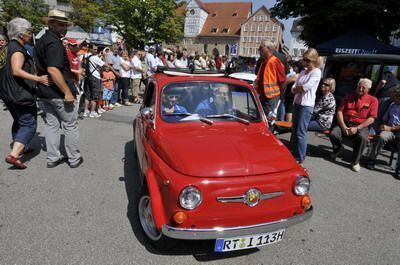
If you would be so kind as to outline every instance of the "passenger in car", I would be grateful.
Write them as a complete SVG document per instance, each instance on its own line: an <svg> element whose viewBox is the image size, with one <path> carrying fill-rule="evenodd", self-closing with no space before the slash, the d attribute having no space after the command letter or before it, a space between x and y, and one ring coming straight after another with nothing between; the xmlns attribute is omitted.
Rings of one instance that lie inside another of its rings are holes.
<svg viewBox="0 0 400 265"><path fill-rule="evenodd" d="M162 114L169 113L186 113L188 112L186 108L182 106L177 104L181 97L181 95L172 91L168 91L163 92L162 97L162 106L161 108Z"/></svg>
<svg viewBox="0 0 400 265"><path fill-rule="evenodd" d="M205 117L208 115L216 115L229 114L232 110L232 104L230 98L230 90L228 84L218 84L216 88L213 90L212 97L204 100L199 103L195 109L195 113L197 113L201 116Z"/></svg>

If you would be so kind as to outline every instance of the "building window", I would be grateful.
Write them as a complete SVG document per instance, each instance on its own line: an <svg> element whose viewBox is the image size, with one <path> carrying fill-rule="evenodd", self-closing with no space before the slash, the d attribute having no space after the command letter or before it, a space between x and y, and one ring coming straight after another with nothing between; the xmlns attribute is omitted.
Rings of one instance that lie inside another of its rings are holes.
<svg viewBox="0 0 400 265"><path fill-rule="evenodd" d="M229 32L229 28L223 28L221 32L224 33L228 33Z"/></svg>
<svg viewBox="0 0 400 265"><path fill-rule="evenodd" d="M276 39L276 37L271 37L271 42L274 43L275 43Z"/></svg>
<svg viewBox="0 0 400 265"><path fill-rule="evenodd" d="M265 27L265 32L269 32L270 30L270 24L266 24Z"/></svg>
<svg viewBox="0 0 400 265"><path fill-rule="evenodd" d="M248 24L245 24L243 27L243 31L246 32L248 31Z"/></svg>
<svg viewBox="0 0 400 265"><path fill-rule="evenodd" d="M247 37L243 37L243 42L247 42Z"/></svg>
<svg viewBox="0 0 400 265"><path fill-rule="evenodd" d="M263 28L263 24L259 24L258 27L258 32L262 32Z"/></svg>
<svg viewBox="0 0 400 265"><path fill-rule="evenodd" d="M275 32L277 31L277 25L275 24L273 24L273 28L272 31Z"/></svg>
<svg viewBox="0 0 400 265"><path fill-rule="evenodd" d="M265 21L268 22L269 20L269 15L266 15L265 17Z"/></svg>
<svg viewBox="0 0 400 265"><path fill-rule="evenodd" d="M255 30L255 26L256 28L255 24L252 24L251 27L251 31L254 32Z"/></svg>
<svg viewBox="0 0 400 265"><path fill-rule="evenodd" d="M260 43L261 42L261 38L263 37L259 36L257 38L257 42Z"/></svg>
<svg viewBox="0 0 400 265"><path fill-rule="evenodd" d="M263 21L263 16L259 16L258 20L261 22Z"/></svg>
<svg viewBox="0 0 400 265"><path fill-rule="evenodd" d="M212 27L211 31L212 33L216 33L218 29L217 27Z"/></svg>
<svg viewBox="0 0 400 265"><path fill-rule="evenodd" d="M303 56L305 51L305 49L300 49L300 56Z"/></svg>
<svg viewBox="0 0 400 265"><path fill-rule="evenodd" d="M191 9L190 12L191 15L194 15L195 14L195 10L193 9Z"/></svg>
<svg viewBox="0 0 400 265"><path fill-rule="evenodd" d="M257 16L254 16L253 19L253 21L257 21Z"/></svg>
<svg viewBox="0 0 400 265"><path fill-rule="evenodd" d="M253 48L249 48L249 55L252 55L253 53Z"/></svg>
<svg viewBox="0 0 400 265"><path fill-rule="evenodd" d="M298 55L298 50L299 49L295 48L294 47L293 52L294 57L297 57Z"/></svg>
<svg viewBox="0 0 400 265"><path fill-rule="evenodd" d="M246 55L246 48L244 46L242 49L242 54L245 55Z"/></svg>

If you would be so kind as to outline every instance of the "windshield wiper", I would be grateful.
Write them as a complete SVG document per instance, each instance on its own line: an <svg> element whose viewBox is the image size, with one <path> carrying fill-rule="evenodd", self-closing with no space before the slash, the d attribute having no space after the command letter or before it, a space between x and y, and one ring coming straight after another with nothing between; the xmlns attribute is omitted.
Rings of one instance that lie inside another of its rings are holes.
<svg viewBox="0 0 400 265"><path fill-rule="evenodd" d="M206 118L226 118L224 119L229 118L234 119L247 125L251 124L250 123L250 121L246 119L242 118L239 117L231 114L222 114L220 115L207 115Z"/></svg>
<svg viewBox="0 0 400 265"><path fill-rule="evenodd" d="M194 116L199 120L207 124L212 125L214 122L212 120L199 116L197 115L199 114L194 114L186 112L187 113L164 113L161 115L168 116L182 116L186 117L190 116Z"/></svg>

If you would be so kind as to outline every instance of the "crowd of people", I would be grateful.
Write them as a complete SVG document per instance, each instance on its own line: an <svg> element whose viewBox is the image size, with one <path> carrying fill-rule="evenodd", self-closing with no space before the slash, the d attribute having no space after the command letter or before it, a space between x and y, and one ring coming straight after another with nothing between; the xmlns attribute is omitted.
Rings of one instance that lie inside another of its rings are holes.
<svg viewBox="0 0 400 265"><path fill-rule="evenodd" d="M22 153L30 151L29 144L36 132L38 107L44 112L47 153L47 167L52 168L66 161L72 169L84 163L79 150L79 131L78 118L99 118L103 112L112 110L113 108L141 103L140 91L141 85L161 67L176 68L187 68L195 70L225 70L235 62L222 55L210 56L196 52L189 55L185 49L157 50L153 47L147 47L143 50L127 50L121 37L112 47L104 47L100 52L98 44L79 42L72 38L65 38L69 22L65 13L57 10L50 10L48 16L44 18L48 25L48 30L36 43L34 49L28 48L32 37L31 23L23 18L15 18L8 23L8 45L5 36L0 35L0 67L1 71L0 96L13 118L11 150L5 160L19 169L25 169L26 165L20 159ZM298 163L303 163L307 153L307 131L328 132L333 148L331 159L337 158L343 151L342 138L351 138L354 144L353 148L352 169L356 172L360 171L360 159L369 140L372 127L376 135L367 163L367 168L373 169L380 150L388 142L398 138L400 130L400 87L397 79L388 73L375 91L380 100L368 93L372 85L372 81L366 78L361 78L353 95L347 95L337 107L334 95L336 83L332 77L321 80L320 58L317 51L311 47L305 52L300 62L295 62L276 51L275 45L264 40L260 46L260 60L254 65L257 76L254 84L264 111L268 118L277 116L280 120L292 121L291 150ZM186 112L185 108L176 104L175 95L165 95L163 108L165 112ZM198 112L214 111L218 113L218 108L202 102L198 107ZM62 130L64 132L66 157L60 151L60 139ZM216 91L215 98L224 102L224 87ZM396 178L400 178L400 165L398 161L395 173ZM320 86L321 96L317 100L317 91ZM252 70L253 64L249 64L247 70Z"/></svg>
<svg viewBox="0 0 400 265"><path fill-rule="evenodd" d="M312 131L328 133L333 149L330 157L335 160L343 151L343 138L349 138L353 141L352 171L360 172L360 159L372 135L373 141L366 166L369 169L374 169L377 156L384 145L390 141L396 140L400 135L400 81L389 72L385 76L375 91L374 95L369 94L373 82L367 78L359 78L355 93L345 96L337 108L334 94L336 83L332 77L321 80L320 58L316 49L310 48L304 53L301 63L291 62L284 59L277 53L273 44L265 41L260 45L260 54L265 60L259 67L255 84L267 117L275 116L292 123L290 145L292 153L298 163L303 163L307 153L307 132ZM400 180L400 162L398 158L394 176ZM320 86L322 96L317 100L317 91ZM400 146L397 140L396 145L398 151Z"/></svg>

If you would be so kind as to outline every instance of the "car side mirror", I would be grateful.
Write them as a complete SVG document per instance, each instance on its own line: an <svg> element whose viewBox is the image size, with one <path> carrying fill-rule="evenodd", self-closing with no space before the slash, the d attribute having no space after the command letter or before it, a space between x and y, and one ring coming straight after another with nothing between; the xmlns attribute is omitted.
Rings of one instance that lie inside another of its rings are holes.
<svg viewBox="0 0 400 265"><path fill-rule="evenodd" d="M141 117L146 120L148 120L152 119L153 115L153 111L152 108L147 107L141 110Z"/></svg>

